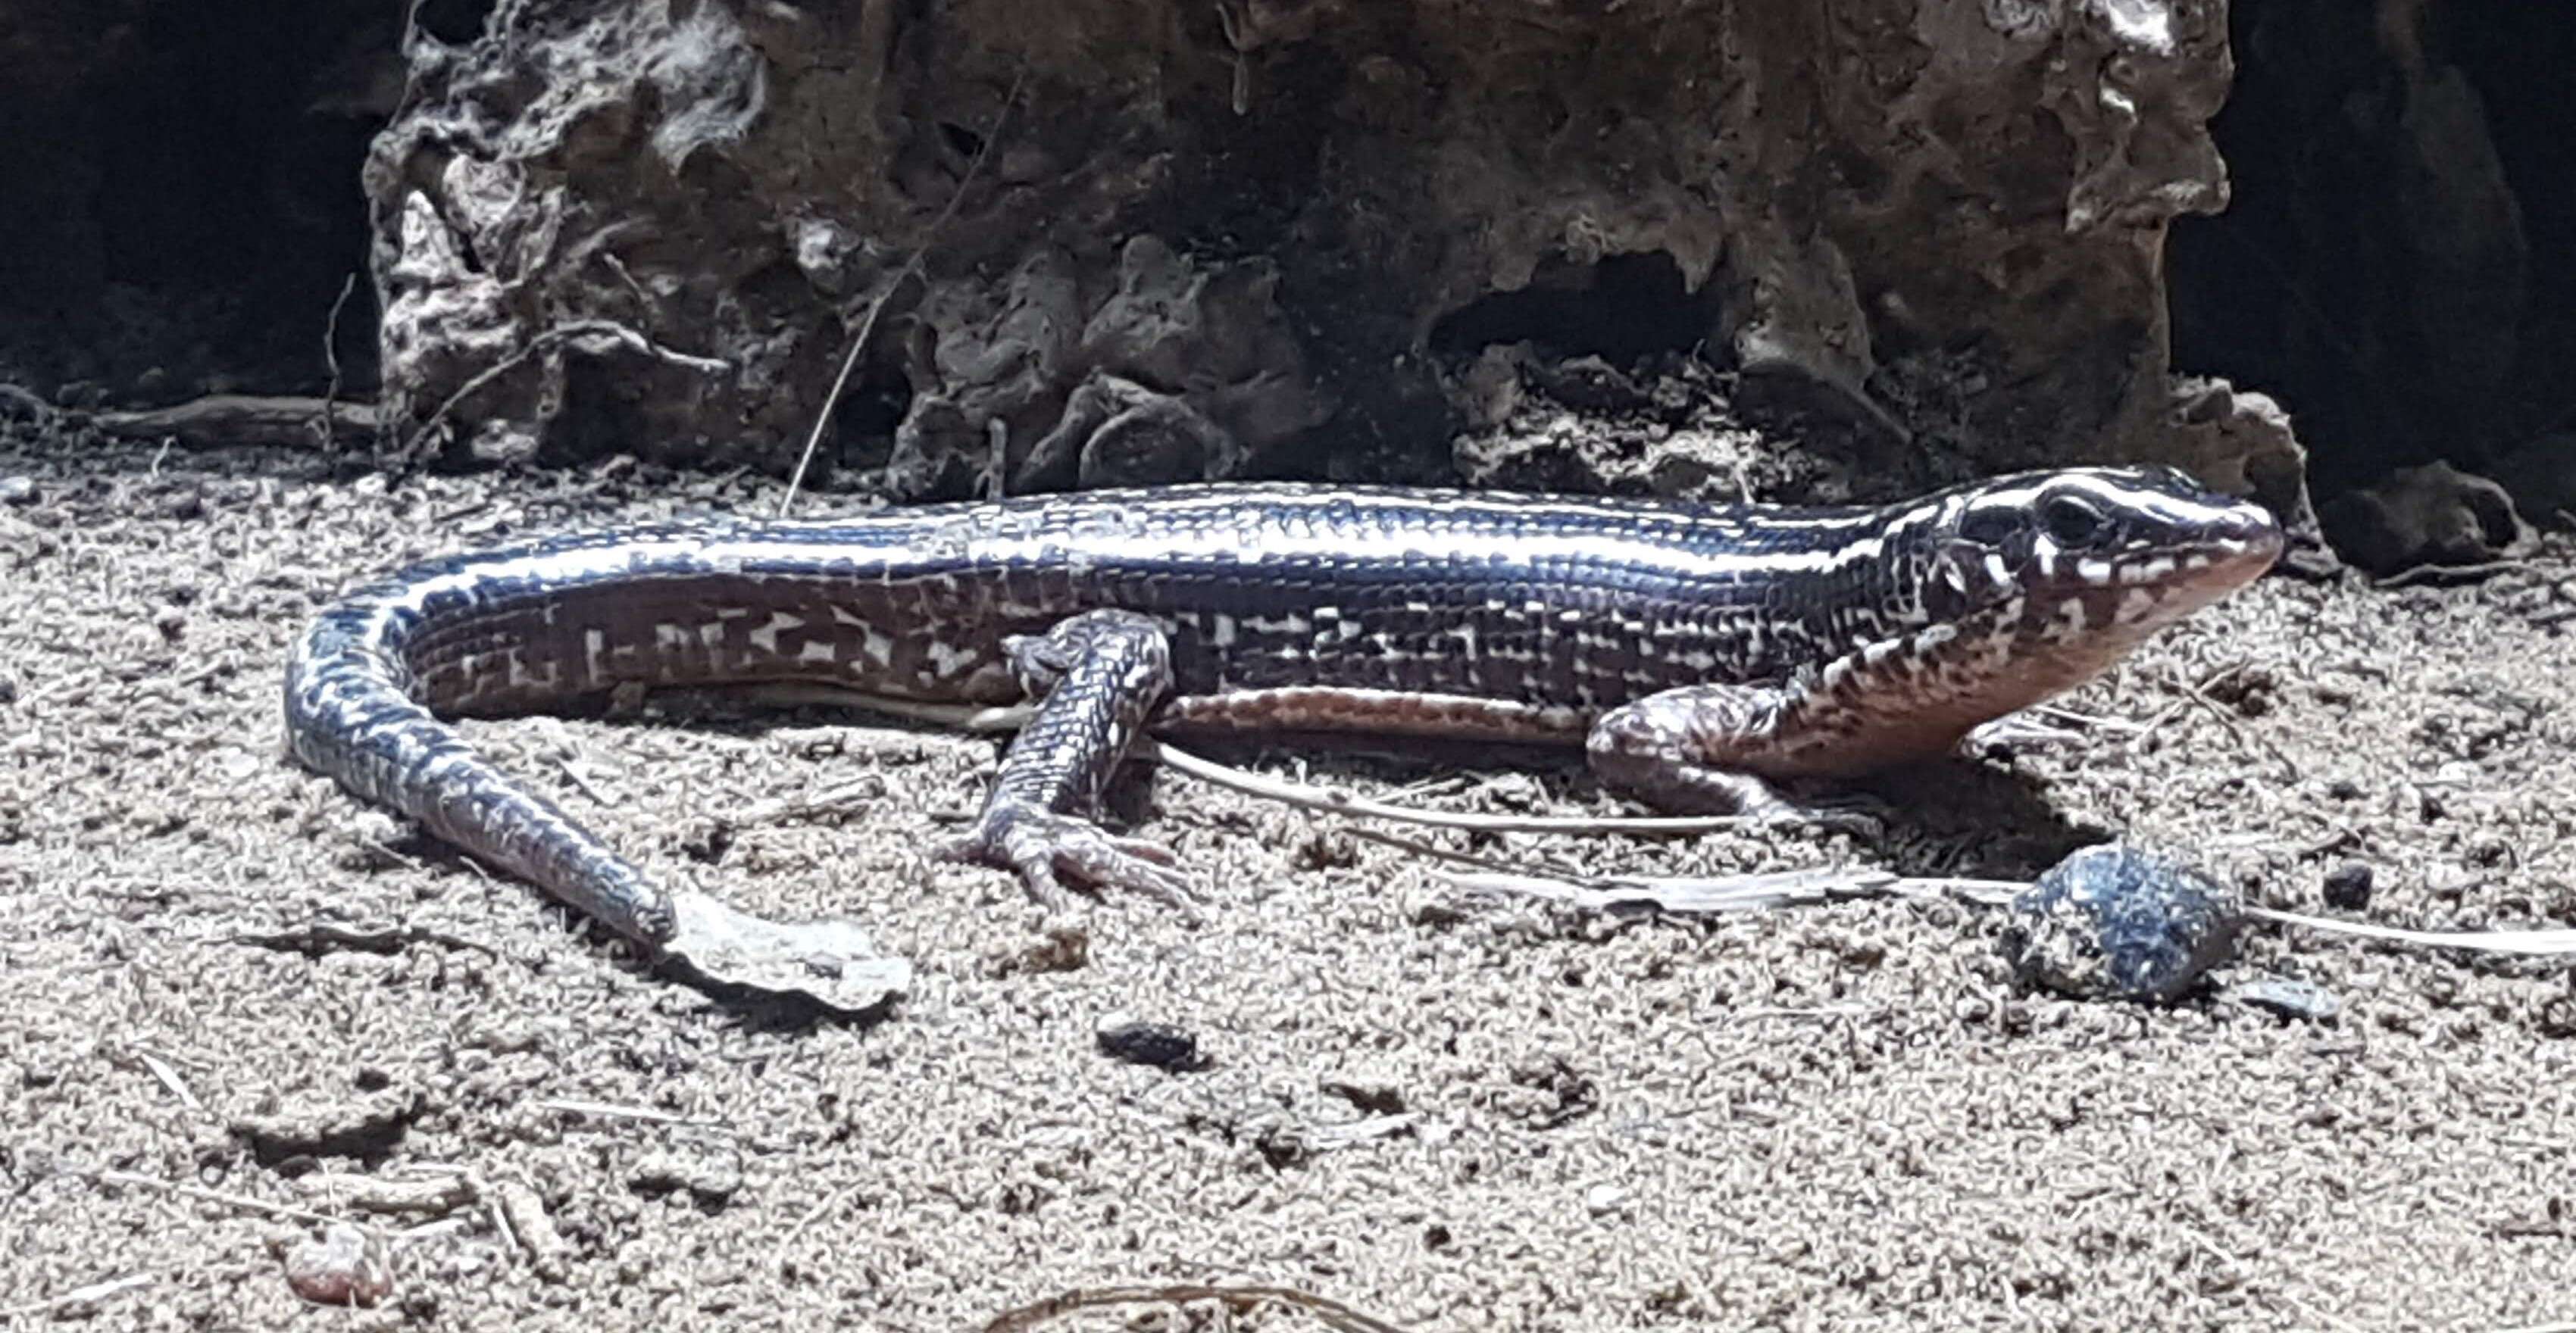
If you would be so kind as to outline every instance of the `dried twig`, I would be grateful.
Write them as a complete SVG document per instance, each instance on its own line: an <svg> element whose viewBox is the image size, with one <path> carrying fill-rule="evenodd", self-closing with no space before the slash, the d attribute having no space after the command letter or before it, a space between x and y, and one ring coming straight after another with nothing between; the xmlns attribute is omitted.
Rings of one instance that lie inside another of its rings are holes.
<svg viewBox="0 0 2576 1333"><path fill-rule="evenodd" d="M2419 583L2451 580L2472 581L2529 568L2531 561L2518 558L2507 558L2466 564L2429 564L2417 566L2374 580L2371 587L2382 590L2403 588Z"/></svg>
<svg viewBox="0 0 2576 1333"><path fill-rule="evenodd" d="M881 777L871 774L802 796L764 801L743 808L725 818L725 822L735 827L747 827L787 819L809 819L817 815L849 809L861 801L885 795L885 783Z"/></svg>
<svg viewBox="0 0 2576 1333"><path fill-rule="evenodd" d="M1582 880L1517 873L1463 875L1433 872L1466 890L1541 898L1591 912L1646 908L1672 913L1707 913L1762 910L1882 897L1946 897L1983 905L2003 904L2028 886L2018 882L1980 879L1903 877L1884 870L1832 867L1813 868L1712 877L1586 877Z"/></svg>
<svg viewBox="0 0 2576 1333"><path fill-rule="evenodd" d="M403 446L405 454L416 454L432 433L466 400L546 350L578 338L605 338L657 360L706 373L730 371L730 364L720 359L695 356L662 346L637 331L615 321L596 318L571 322L541 330L518 348L472 376L444 399Z"/></svg>
<svg viewBox="0 0 2576 1333"><path fill-rule="evenodd" d="M39 425L49 425L63 415L53 404L38 394L14 384L0 383L0 405L14 406Z"/></svg>
<svg viewBox="0 0 2576 1333"><path fill-rule="evenodd" d="M2259 746L2280 766L2285 782L2297 782L2302 770L2297 762L2268 737L2249 730L2233 712L2210 693L2219 683L2245 671L2251 663L2237 662L2214 670L2187 688L2192 699L2208 711L2235 736Z"/></svg>
<svg viewBox="0 0 2576 1333"><path fill-rule="evenodd" d="M569 1247L554 1224L542 1201L531 1186L511 1180L491 1184L484 1193L491 1201L497 1231L529 1256L533 1270L546 1281L560 1281L565 1274Z"/></svg>
<svg viewBox="0 0 2576 1333"><path fill-rule="evenodd" d="M323 444L342 432L373 436L379 425L374 404L299 396L210 395L160 409L95 413L86 418L87 423L115 438L174 441L192 446ZM324 435L312 434L316 420L325 424Z"/></svg>
<svg viewBox="0 0 2576 1333"><path fill-rule="evenodd" d="M398 954L408 947L425 944L497 958L501 955L490 945L448 933L411 926L359 928L318 920L285 929L267 932L238 932L220 938L220 942L301 953L313 958L344 950L387 956ZM383 847L377 842L361 840L362 845L381 850L416 869L419 863Z"/></svg>
<svg viewBox="0 0 2576 1333"><path fill-rule="evenodd" d="M468 1173L454 1173L421 1180L397 1180L347 1172L319 1172L295 1179L298 1192L354 1209L375 1214L442 1217L473 1205L482 1196L481 1183Z"/></svg>
<svg viewBox="0 0 2576 1333"><path fill-rule="evenodd" d="M572 756L559 754L554 756L556 764L571 785L595 805L605 808L613 808L616 803L608 799L592 781L582 766Z"/></svg>
<svg viewBox="0 0 2576 1333"><path fill-rule="evenodd" d="M2544 929L2449 932L2427 931L2319 917L2254 906L2247 914L2284 925L2425 947L2466 949L2474 951L2544 957L2576 955L2576 929Z"/></svg>
<svg viewBox="0 0 2576 1333"><path fill-rule="evenodd" d="M1493 833L1636 834L1674 836L1758 826L1778 822L1777 817L1760 815L1677 816L1515 816L1431 810L1385 803L1336 789L1289 782L1224 765L1151 738L1139 738L1132 753L1217 785L1294 805L1357 818L1372 818Z"/></svg>
<svg viewBox="0 0 2576 1333"><path fill-rule="evenodd" d="M1290 1287L1261 1285L1231 1286L1197 1283L1076 1289L1004 1312L985 1325L981 1333L1024 1333L1046 1322L1080 1310L1139 1305L1178 1305L1195 1301L1215 1300L1242 1308L1273 1301L1308 1312L1336 1333L1405 1333L1402 1329L1330 1299Z"/></svg>
<svg viewBox="0 0 2576 1333"><path fill-rule="evenodd" d="M203 1112L203 1105L174 1065L150 1052L137 1049L134 1053L136 1058L152 1076L190 1112Z"/></svg>
<svg viewBox="0 0 2576 1333"><path fill-rule="evenodd" d="M1593 884L1600 882L1582 872L1528 859L1521 859L1508 863L1499 859L1444 848L1412 838L1364 827L1348 829L1349 836L1413 855L1499 874L1519 874L1542 872L1570 883Z"/></svg>
<svg viewBox="0 0 2576 1333"><path fill-rule="evenodd" d="M325 403L336 401L342 384L342 370L337 349L337 339L342 311L353 291L357 274L353 269L345 278L328 314L323 348L329 373L324 398ZM325 411L317 419L317 426L325 453L337 453L336 432L331 414Z"/></svg>
<svg viewBox="0 0 2576 1333"><path fill-rule="evenodd" d="M575 1099L540 1099L531 1104L539 1109L611 1120L629 1120L697 1128L730 1128L719 1118L670 1112L648 1107Z"/></svg>
<svg viewBox="0 0 2576 1333"><path fill-rule="evenodd" d="M1645 907L1675 913L1763 910L1856 898L1942 896L1980 906L2005 905L2026 886L2016 881L1955 878L1913 878L1878 870L1817 867L1808 869L1716 877L1615 876L1551 876L1522 873L1436 874L1465 889L1542 898L1588 911ZM2541 957L2576 956L2576 928L2444 932L2424 931L2251 907L2246 915L2279 924L2417 946Z"/></svg>
<svg viewBox="0 0 2576 1333"><path fill-rule="evenodd" d="M825 1198L792 1223L786 1232L772 1248L772 1265L783 1270L790 1261L785 1252L788 1246L802 1239L819 1222L858 1191L858 1182L848 1182L830 1191Z"/></svg>
<svg viewBox="0 0 2576 1333"><path fill-rule="evenodd" d="M144 1274L129 1274L77 1288L33 1302L0 1309L0 1318L11 1319L66 1310L75 1306L92 1305L149 1284L152 1279Z"/></svg>
<svg viewBox="0 0 2576 1333"><path fill-rule="evenodd" d="M1025 66L1016 76L991 127L945 205L890 281L872 298L821 406L776 512L781 519L788 515L843 392L888 303L905 282L918 275L927 250L957 211L998 142L1027 77Z"/></svg>
<svg viewBox="0 0 2576 1333"><path fill-rule="evenodd" d="M101 1181L137 1186L161 1192L219 1204L240 1210L319 1223L333 1223L347 1220L296 1206L276 1204L243 1195L227 1193L198 1186L166 1181L124 1170L100 1170L93 1177Z"/></svg>

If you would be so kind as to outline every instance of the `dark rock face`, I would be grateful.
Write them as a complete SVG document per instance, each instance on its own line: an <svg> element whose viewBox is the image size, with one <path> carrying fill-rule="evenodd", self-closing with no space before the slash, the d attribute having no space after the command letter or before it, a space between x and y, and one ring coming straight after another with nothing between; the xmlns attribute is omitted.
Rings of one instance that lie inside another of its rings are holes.
<svg viewBox="0 0 2576 1333"><path fill-rule="evenodd" d="M1873 3L1835 13L1745 0L1662 0L1573 17L1553 6L1443 7L1330 0L1209 6L1112 0L802 7L527 0L502 4L473 32L414 33L411 90L368 161L388 407L414 449L503 459L610 448L784 470L804 444L871 305L886 302L821 460L909 495L1271 472L1437 476L1450 409L1422 354L1443 321L1482 302L1654 256L1678 289L1625 329L1708 349L1758 391L1829 411L1883 437L1930 436L1990 468L2080 457L2169 459L2295 510L2298 451L2267 400L2168 380L2160 253L2168 220L2225 202L2225 173L2203 129L2230 79L2223 6L2198 0L2072 6ZM1486 334L1547 342L1560 324L1541 326ZM902 262L926 243L925 274L907 280Z"/></svg>
<svg viewBox="0 0 2576 1333"><path fill-rule="evenodd" d="M401 9L340 0L285 0L263 5L186 4L162 0L0 0L0 380L64 405L161 404L253 383L267 392L319 393L333 379L323 346L342 284L355 281L336 331L341 385L356 392L372 388L373 331L354 166L402 87L393 47Z"/></svg>
<svg viewBox="0 0 2576 1333"><path fill-rule="evenodd" d="M2561 6L2483 5L2450 0L2348 5L2338 0L2269 0L2236 6L2237 91L2211 126L2242 189L2226 217L2176 229L2172 263L2176 340L2191 369L2218 369L2283 398L2320 463L2313 477L2320 501L2376 482L2392 470L2441 460L2505 481L2513 456L2565 427L2564 369L2576 356L2576 269L2561 260L2576 229L2576 87L2564 74L2576 57L2576 12Z"/></svg>

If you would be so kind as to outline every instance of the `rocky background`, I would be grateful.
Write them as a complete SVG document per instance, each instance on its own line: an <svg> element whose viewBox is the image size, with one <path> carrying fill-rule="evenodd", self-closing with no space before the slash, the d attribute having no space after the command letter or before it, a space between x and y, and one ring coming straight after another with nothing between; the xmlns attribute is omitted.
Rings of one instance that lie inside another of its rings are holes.
<svg viewBox="0 0 2576 1333"><path fill-rule="evenodd" d="M1284 474L1832 499L2046 460L2173 460L2306 522L2312 486L2333 537L2366 565L2472 559L2512 546L2530 521L2576 504L2569 267L2546 262L2576 228L2565 69L2576 24L2546 7L2334 0L1942 4L1885 0L1821 10L1727 0L1595 5L1269 0L807 5L605 0L188 6L147 0L0 0L0 372L15 411L159 408L221 393L339 395L381 410L332 442L374 463L551 465L611 454L786 474L818 434L809 482L917 499L1119 482ZM1631 419L1613 447L1552 442L1548 423L1568 411Z"/></svg>

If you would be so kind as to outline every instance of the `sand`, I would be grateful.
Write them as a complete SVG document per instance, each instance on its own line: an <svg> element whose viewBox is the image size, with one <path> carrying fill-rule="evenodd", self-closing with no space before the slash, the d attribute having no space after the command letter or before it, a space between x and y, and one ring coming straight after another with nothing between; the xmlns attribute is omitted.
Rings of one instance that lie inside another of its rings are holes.
<svg viewBox="0 0 2576 1333"><path fill-rule="evenodd" d="M2257 931L2225 983L2273 973L2312 981L2342 1002L2332 1020L2290 1019L2210 994L2161 1010L2016 991L1991 911L1947 903L1852 903L1725 919L1616 918L1462 895L1427 857L1357 838L1335 821L1149 772L1121 795L1138 831L1175 846L1212 900L1201 927L1142 900L1106 900L1050 925L1004 876L922 858L975 801L996 743L833 712L673 699L631 719L476 723L472 735L658 872L773 916L855 915L920 969L914 994L872 1024L717 999L635 966L524 885L485 873L279 758L278 663L291 634L348 580L415 556L568 524L775 502L769 483L588 476L347 478L292 456L66 449L43 441L0 458L36 495L0 512L0 1312L128 1329L981 1329L1005 1310L1079 1288L1162 1283L1276 1283L1323 1295L1405 1330L1723 1328L2497 1328L2576 1319L2576 1042L2569 968ZM1906 811L1885 836L1724 834L1677 842L1413 834L1519 863L1684 874L1848 861L1929 875L2031 876L2074 846L2118 835L2179 851L2271 906L2314 912L2336 866L2371 866L2370 920L2441 929L2576 921L2576 689L2563 669L2576 572L2563 546L2483 583L2392 590L2272 580L2169 634L2067 705L2103 720L2073 741L1937 766L1879 784ZM1278 749L1235 758L1460 810L1613 809L1572 769L1479 767ZM373 1311L315 1312L288 1287L286 1257L322 1217L373 1229L393 1275ZM1184 1074L1108 1059L1093 1034L1114 1013L1183 1027L1213 1063ZM1314 1315L1267 1307L1223 1323L1206 1303L1143 1327L1326 1328ZM1044 1328L1138 1327L1095 1313Z"/></svg>

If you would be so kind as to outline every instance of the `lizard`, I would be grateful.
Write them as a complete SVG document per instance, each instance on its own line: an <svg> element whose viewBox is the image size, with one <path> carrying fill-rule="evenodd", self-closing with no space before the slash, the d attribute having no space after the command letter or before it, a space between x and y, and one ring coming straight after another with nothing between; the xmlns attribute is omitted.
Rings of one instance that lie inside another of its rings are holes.
<svg viewBox="0 0 2576 1333"><path fill-rule="evenodd" d="M1033 706L970 828L939 854L1007 869L1043 904L1064 904L1066 878L1189 906L1191 882L1161 845L1100 827L1097 798L1140 732L1215 728L1579 745L1604 785L1664 811L1800 816L1782 781L1846 778L1944 753L1974 727L2057 695L2107 670L2153 633L2257 578L2283 551L2283 531L2267 510L2164 467L2073 467L1990 478L1883 505L1797 507L1289 483L1219 483L914 506L818 520L704 518L574 533L434 559L357 588L318 614L290 651L284 675L285 732L291 757L472 855L536 884L650 952L669 946L682 926L672 895L570 814L472 749L447 719L544 711L624 689L821 681L897 701Z"/></svg>

